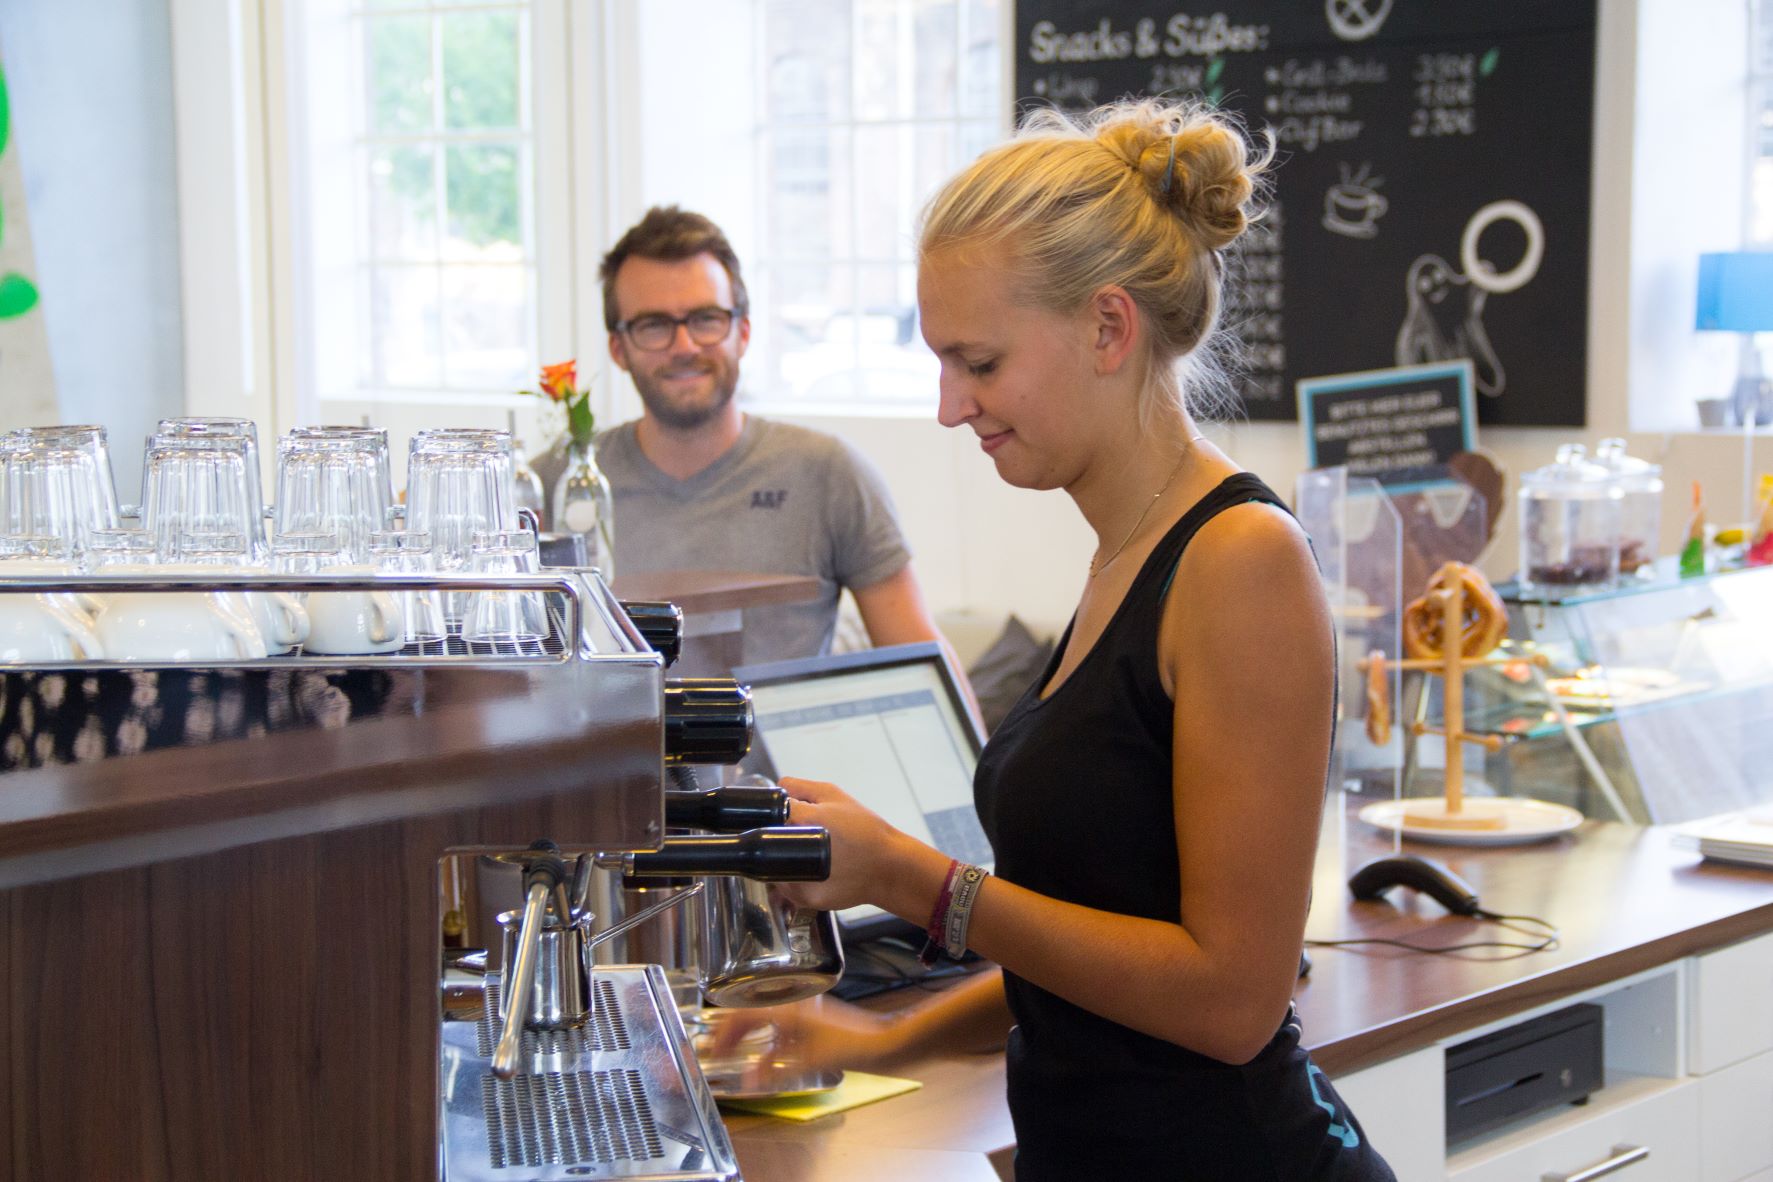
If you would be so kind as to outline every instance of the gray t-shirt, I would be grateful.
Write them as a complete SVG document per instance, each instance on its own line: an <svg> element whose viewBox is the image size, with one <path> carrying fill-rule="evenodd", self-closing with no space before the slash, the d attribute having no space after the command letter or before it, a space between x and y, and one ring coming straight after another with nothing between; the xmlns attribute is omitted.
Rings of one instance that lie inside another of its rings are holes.
<svg viewBox="0 0 1773 1182"><path fill-rule="evenodd" d="M865 458L841 441L823 433L748 415L736 444L707 468L682 482L661 471L646 458L638 443L635 422L625 423L597 436L598 463L610 481L615 503L615 569L619 574L674 570L724 570L813 575L822 581L819 597L805 602L747 608L743 614L742 661L752 663L820 655L830 650L841 589L866 588L900 571L911 560L882 477Z"/></svg>

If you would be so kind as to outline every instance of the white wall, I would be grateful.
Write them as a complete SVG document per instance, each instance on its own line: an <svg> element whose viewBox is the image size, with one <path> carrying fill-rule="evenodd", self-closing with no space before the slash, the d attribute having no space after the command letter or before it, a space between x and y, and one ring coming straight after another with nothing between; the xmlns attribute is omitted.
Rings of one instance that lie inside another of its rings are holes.
<svg viewBox="0 0 1773 1182"><path fill-rule="evenodd" d="M182 413L184 381L170 35L166 0L5 0L0 5L0 41L5 47L13 133L21 158L45 324L63 421L101 423L109 428L118 484L126 501L139 484L140 444L159 417Z"/></svg>
<svg viewBox="0 0 1773 1182"><path fill-rule="evenodd" d="M1697 433L1692 401L1724 391L1735 371L1735 338L1692 331L1696 254L1738 245L1741 220L1745 6L1741 0L1601 0L1594 151L1587 429L1513 428L1482 431L1479 442L1508 471L1511 498L1520 472L1549 463L1559 442L1625 435L1632 454L1662 463L1667 487L1660 549L1672 553L1685 535L1687 490L1693 480L1703 481L1713 522L1742 516L1744 447L1740 436ZM967 431L947 432L934 422L927 420L801 419L847 438L881 466L897 500L926 593L936 610L970 607L1014 611L1044 625L1063 624L1080 593L1094 541L1063 493L1028 493L1002 486ZM1213 440L1289 499L1305 458L1297 424L1241 423L1208 428ZM1518 565L1518 535L1512 503L1482 564L1492 578L1508 577ZM1773 470L1773 441L1762 435L1751 447L1752 471Z"/></svg>

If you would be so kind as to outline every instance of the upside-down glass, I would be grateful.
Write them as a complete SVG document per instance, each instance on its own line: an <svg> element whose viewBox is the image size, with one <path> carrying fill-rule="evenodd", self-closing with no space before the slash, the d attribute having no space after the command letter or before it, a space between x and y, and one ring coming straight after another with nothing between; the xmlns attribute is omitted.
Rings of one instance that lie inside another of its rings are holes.
<svg viewBox="0 0 1773 1182"><path fill-rule="evenodd" d="M292 431L279 440L275 523L278 534L325 532L336 533L345 562L368 563L370 534L387 528L391 501L387 472L386 434L370 429L309 428Z"/></svg>
<svg viewBox="0 0 1773 1182"><path fill-rule="evenodd" d="M339 540L336 534L326 531L311 531L274 535L271 540L272 556L272 568L276 573L286 575L309 575L318 574L343 564ZM300 593L299 597L304 598L306 593Z"/></svg>
<svg viewBox="0 0 1773 1182"><path fill-rule="evenodd" d="M143 528L155 537L156 550L162 562L179 560L181 539L188 533L232 532L250 540L262 531L263 505L259 490L256 445L244 434L182 433L150 436L144 459Z"/></svg>
<svg viewBox="0 0 1773 1182"><path fill-rule="evenodd" d="M249 503L259 505L262 513L247 524L245 535L253 561L268 561L269 552L263 518L262 470L255 423L250 419L219 417L178 417L159 419L154 435L165 438L214 438L237 439L244 441ZM144 486L144 504L147 498Z"/></svg>
<svg viewBox="0 0 1773 1182"><path fill-rule="evenodd" d="M437 571L445 575L471 569L474 535L515 529L517 522L512 492L512 463L509 437L505 432L425 431L414 436L409 456L406 513L407 529L431 534ZM446 597L446 609L452 622L463 618L467 600L454 591Z"/></svg>
<svg viewBox="0 0 1773 1182"><path fill-rule="evenodd" d="M47 442L32 442L13 454L9 464L13 485L13 508L19 533L53 539L60 558L77 565L83 561L88 538L92 530L116 527L118 519L106 503L106 476L101 474L97 459L89 449L63 446Z"/></svg>
<svg viewBox="0 0 1773 1182"><path fill-rule="evenodd" d="M17 433L32 445L75 449L91 456L100 488L99 510L97 516L100 521L94 528L115 528L119 523L119 507L105 428L97 425L75 424L24 428Z"/></svg>
<svg viewBox="0 0 1773 1182"><path fill-rule="evenodd" d="M431 574L434 570L431 536L423 531L389 530L371 534L370 553L377 574L412 576ZM434 590L403 592L399 595L406 622L406 640L411 643L438 643L447 637L447 628L442 595Z"/></svg>
<svg viewBox="0 0 1773 1182"><path fill-rule="evenodd" d="M542 593L526 591L469 591L470 609L463 626L463 639L476 644L516 645L537 643L548 634L546 606ZM473 574L495 576L536 573L536 536L525 530L481 532L473 537Z"/></svg>

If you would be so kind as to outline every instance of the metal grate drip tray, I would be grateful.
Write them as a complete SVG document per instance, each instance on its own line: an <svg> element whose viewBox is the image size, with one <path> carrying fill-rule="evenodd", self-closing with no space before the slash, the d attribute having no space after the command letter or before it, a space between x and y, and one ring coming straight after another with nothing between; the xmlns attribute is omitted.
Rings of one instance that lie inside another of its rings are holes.
<svg viewBox="0 0 1773 1182"><path fill-rule="evenodd" d="M506 1082L488 1075L482 1080L491 1164L496 1169L518 1166L609 1164L617 1161L640 1162L662 1158L663 1152L639 1072L627 1070L520 1075Z"/></svg>
<svg viewBox="0 0 1773 1182"><path fill-rule="evenodd" d="M484 1008L475 1021L445 1021L442 1026L440 1135L444 1177L451 1182L575 1182L580 1179L669 1180L676 1182L740 1182L732 1147L688 1042L662 971L656 966L599 966L594 970L595 1019L580 1030L524 1033L516 1076L500 1081L490 1073L490 1054L498 1036L498 975L486 976Z"/></svg>

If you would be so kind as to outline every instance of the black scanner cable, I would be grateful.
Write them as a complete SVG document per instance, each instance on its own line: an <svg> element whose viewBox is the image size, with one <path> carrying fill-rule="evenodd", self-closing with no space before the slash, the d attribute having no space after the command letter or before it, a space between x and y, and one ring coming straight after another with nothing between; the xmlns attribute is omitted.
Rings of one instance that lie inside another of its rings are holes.
<svg viewBox="0 0 1773 1182"><path fill-rule="evenodd" d="M1444 955L1486 949L1514 949L1514 955L1483 958L1500 960L1529 955L1558 946L1562 936L1557 927L1547 920L1532 916L1504 914L1483 908L1473 887L1441 863L1411 855L1395 855L1377 859L1358 869L1348 882L1356 900L1378 901L1393 887L1401 886L1421 891L1445 906L1450 914L1493 922L1532 941L1478 940L1445 945L1429 945L1393 938L1371 937L1304 941L1308 947L1388 946L1425 954Z"/></svg>

